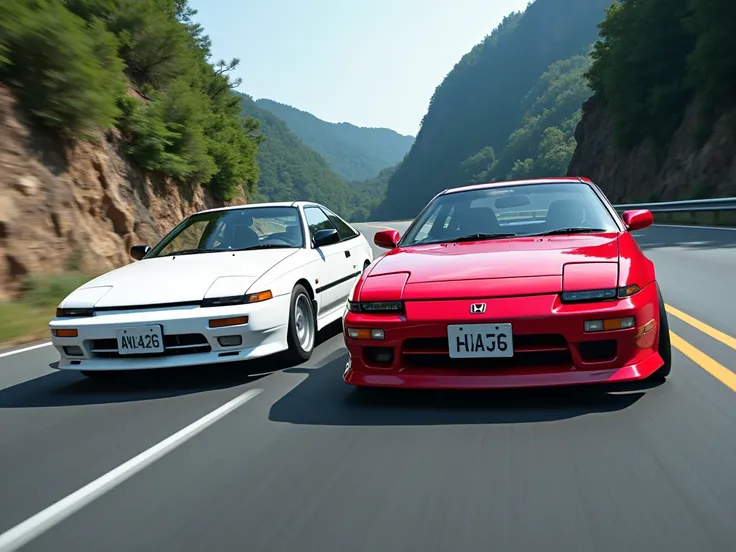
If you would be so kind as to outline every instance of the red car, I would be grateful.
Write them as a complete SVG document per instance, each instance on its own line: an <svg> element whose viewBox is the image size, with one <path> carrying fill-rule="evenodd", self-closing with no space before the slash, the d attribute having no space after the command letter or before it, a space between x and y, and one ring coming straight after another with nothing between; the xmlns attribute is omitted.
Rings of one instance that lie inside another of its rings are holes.
<svg viewBox="0 0 736 552"><path fill-rule="evenodd" d="M630 232L651 226L654 220L649 210L627 211L620 216L599 188L588 179L566 178L481 184L447 190L434 197L411 224L402 238L395 229L375 234L375 244L390 251L369 266L354 287L344 319L344 336L350 358L344 373L345 383L360 386L451 389L512 388L622 382L653 378L662 380L670 374L671 354L667 317L652 262L644 256Z"/></svg>

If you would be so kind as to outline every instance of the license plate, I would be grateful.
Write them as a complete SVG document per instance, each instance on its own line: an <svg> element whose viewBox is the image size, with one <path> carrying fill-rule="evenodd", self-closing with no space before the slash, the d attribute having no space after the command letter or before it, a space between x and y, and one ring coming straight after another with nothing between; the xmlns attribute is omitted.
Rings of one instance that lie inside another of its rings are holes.
<svg viewBox="0 0 736 552"><path fill-rule="evenodd" d="M161 326L156 325L154 326L147 326L131 327L117 330L118 351L120 355L147 354L148 353L160 353L164 352L162 332Z"/></svg>
<svg viewBox="0 0 736 552"><path fill-rule="evenodd" d="M508 323L499 323L495 324L480 324L452 325L448 326L448 336L449 354L451 358L507 358L513 356L513 344L512 325Z"/></svg>

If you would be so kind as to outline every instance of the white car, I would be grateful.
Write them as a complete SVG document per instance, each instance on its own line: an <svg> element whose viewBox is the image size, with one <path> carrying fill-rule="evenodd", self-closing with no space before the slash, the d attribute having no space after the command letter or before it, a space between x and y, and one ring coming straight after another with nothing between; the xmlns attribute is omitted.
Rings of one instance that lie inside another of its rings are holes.
<svg viewBox="0 0 736 552"><path fill-rule="evenodd" d="M187 217L154 247L134 246L129 254L138 261L104 274L75 290L60 303L55 318L49 323L53 344L60 353L59 369L80 371L89 377L111 371L188 366L251 359L283 352L294 362L301 362L311 357L317 331L344 316L348 297L361 274L374 258L371 247L362 234L324 206L307 202L257 204L208 210Z"/></svg>

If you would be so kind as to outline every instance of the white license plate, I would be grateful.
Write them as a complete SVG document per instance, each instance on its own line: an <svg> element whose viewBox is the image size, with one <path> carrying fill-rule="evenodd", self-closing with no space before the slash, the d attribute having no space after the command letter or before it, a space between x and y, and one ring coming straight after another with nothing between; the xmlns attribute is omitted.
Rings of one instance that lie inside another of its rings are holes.
<svg viewBox="0 0 736 552"><path fill-rule="evenodd" d="M164 352L164 347L161 326L156 325L152 326L144 326L130 327L117 330L118 351L120 355L127 355L153 353L160 353Z"/></svg>
<svg viewBox="0 0 736 552"><path fill-rule="evenodd" d="M495 324L475 324L453 325L448 326L448 336L449 354L451 358L507 358L513 356L513 344L512 325L508 323L499 323Z"/></svg>

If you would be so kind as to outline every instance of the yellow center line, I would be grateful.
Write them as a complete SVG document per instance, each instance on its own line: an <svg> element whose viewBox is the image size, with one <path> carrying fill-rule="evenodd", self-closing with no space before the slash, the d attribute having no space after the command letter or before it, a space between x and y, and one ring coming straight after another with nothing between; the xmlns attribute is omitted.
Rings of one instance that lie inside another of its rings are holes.
<svg viewBox="0 0 736 552"><path fill-rule="evenodd" d="M671 345L688 357L715 378L735 392L736 392L736 374L674 333L670 330Z"/></svg>
<svg viewBox="0 0 736 552"><path fill-rule="evenodd" d="M702 322L670 305L665 305L667 312L704 333L710 337L736 350L736 338L722 332L703 322Z"/></svg>

